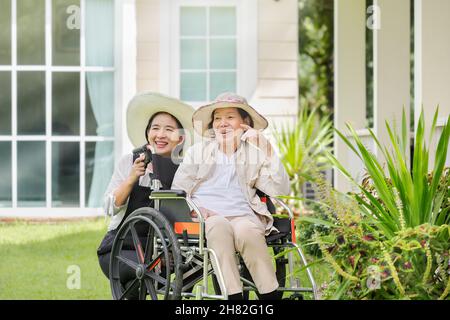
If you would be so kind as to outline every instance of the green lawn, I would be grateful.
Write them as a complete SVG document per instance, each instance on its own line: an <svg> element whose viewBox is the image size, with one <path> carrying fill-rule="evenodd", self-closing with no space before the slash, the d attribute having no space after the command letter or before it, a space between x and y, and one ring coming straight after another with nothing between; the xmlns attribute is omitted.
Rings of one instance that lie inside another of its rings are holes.
<svg viewBox="0 0 450 320"><path fill-rule="evenodd" d="M0 299L110 299L109 282L100 269L96 254L96 249L106 231L107 226L104 219L97 220L57 223L27 223L21 222L0 224ZM67 282L72 273L68 274L68 268L72 265L78 266L80 271L80 289L68 289Z"/></svg>
<svg viewBox="0 0 450 320"><path fill-rule="evenodd" d="M103 218L95 220L84 220L72 222L44 223L28 223L24 222L0 223L0 300L10 299L111 299L109 282L100 269L97 258L96 249L106 231L107 223ZM69 289L67 284L73 276L71 265L80 270L80 288ZM319 284L326 279L328 272L320 265L313 265L313 272Z"/></svg>

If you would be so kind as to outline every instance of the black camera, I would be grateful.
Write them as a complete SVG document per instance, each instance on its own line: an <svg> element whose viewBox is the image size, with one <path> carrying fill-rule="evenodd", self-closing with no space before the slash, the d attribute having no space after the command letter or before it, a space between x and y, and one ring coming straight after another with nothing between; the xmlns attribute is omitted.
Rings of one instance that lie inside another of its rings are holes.
<svg viewBox="0 0 450 320"><path fill-rule="evenodd" d="M152 160L152 153L149 147L151 145L146 144L133 150L133 154L137 154L138 156L143 153L144 153L145 158L144 159L145 168Z"/></svg>

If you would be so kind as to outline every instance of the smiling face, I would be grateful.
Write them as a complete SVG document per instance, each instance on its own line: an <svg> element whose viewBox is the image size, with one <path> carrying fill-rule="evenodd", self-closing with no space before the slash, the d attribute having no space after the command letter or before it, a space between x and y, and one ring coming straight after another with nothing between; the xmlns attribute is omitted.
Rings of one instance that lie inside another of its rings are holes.
<svg viewBox="0 0 450 320"><path fill-rule="evenodd" d="M228 143L236 140L240 135L243 131L240 125L243 124L249 124L248 121L244 120L236 107L228 107L214 110L213 114L212 127L214 131L216 139L221 143Z"/></svg>
<svg viewBox="0 0 450 320"><path fill-rule="evenodd" d="M149 143L154 147L155 153L164 156L170 156L172 152L178 144L182 143L184 138L180 133L180 129L179 125L173 116L167 113L158 113L153 119L147 132L147 139Z"/></svg>

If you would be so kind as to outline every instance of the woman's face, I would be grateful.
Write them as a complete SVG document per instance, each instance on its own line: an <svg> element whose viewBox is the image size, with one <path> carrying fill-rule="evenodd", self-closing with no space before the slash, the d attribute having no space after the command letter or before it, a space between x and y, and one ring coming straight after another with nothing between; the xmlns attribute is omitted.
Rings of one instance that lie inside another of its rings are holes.
<svg viewBox="0 0 450 320"><path fill-rule="evenodd" d="M149 142L154 149L155 153L164 156L170 156L175 147L179 144L183 142L184 137L180 133L180 131L174 118L170 115L166 113L161 113L156 116L153 120L149 129L147 133L147 138Z"/></svg>
<svg viewBox="0 0 450 320"><path fill-rule="evenodd" d="M221 108L214 111L213 117L213 121L212 125L215 135L216 139L220 142L230 142L234 138L240 135L243 131L241 125L246 123L239 113L237 108L233 107L229 107L225 108Z"/></svg>

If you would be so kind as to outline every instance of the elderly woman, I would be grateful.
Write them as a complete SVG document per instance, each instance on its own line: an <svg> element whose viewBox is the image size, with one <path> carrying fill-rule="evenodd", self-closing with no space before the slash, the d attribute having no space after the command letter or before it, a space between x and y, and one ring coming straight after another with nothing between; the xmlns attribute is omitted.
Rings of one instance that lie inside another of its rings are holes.
<svg viewBox="0 0 450 320"><path fill-rule="evenodd" d="M178 158L185 141L183 130L192 130L191 118L194 110L191 106L185 104L178 100L155 93L144 93L136 96L130 101L127 111L127 129L130 140L135 147L145 146L151 149L153 153L166 157ZM97 251L100 266L104 274L109 278L110 253L116 233L129 214L138 208L152 206L152 200L149 200L153 172L151 162L146 166L144 159L144 154L136 155L130 153L123 156L116 167L105 194L104 208L107 214L112 217L108 230ZM123 267L123 272L120 276L126 286L127 279L135 279L135 271ZM122 254L131 260L137 262L136 251L131 248L128 250L122 250ZM137 295L127 297L130 299L137 298ZM143 234L138 236L147 236Z"/></svg>
<svg viewBox="0 0 450 320"><path fill-rule="evenodd" d="M273 219L265 203L261 202L255 191L260 190L270 196L289 194L290 189L288 176L282 164L269 143L260 132L268 126L267 120L248 104L245 98L232 93L225 93L218 96L214 102L198 109L193 116L194 129L207 139L191 147L187 152L174 178L172 189L183 189L200 208L202 215L206 218L205 223L207 245L217 253L220 266L223 271L227 291L230 299L242 299L242 286L235 255L237 250L240 253L257 287L261 299L275 299L280 297L277 293L278 284L271 258L266 243L265 236L276 230L273 226Z"/></svg>

